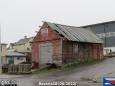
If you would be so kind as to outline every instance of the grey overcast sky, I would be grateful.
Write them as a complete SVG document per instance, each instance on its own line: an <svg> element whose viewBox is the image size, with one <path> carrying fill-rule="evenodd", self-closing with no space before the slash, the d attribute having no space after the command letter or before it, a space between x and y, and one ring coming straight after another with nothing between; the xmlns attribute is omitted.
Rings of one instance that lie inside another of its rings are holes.
<svg viewBox="0 0 115 86"><path fill-rule="evenodd" d="M107 21L115 20L115 0L0 0L0 22L2 30L2 42L8 43L10 42L14 42L22 38L26 35L29 37L31 36L35 36L35 31L39 30L39 28L38 26L42 25L42 21L47 21L64 24L70 25L79 26L90 24Z"/></svg>

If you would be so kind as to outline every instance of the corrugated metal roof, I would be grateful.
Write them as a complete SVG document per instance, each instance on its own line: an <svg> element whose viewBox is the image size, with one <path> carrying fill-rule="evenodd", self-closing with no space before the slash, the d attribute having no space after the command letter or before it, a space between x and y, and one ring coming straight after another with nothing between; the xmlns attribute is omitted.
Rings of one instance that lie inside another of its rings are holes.
<svg viewBox="0 0 115 86"><path fill-rule="evenodd" d="M83 42L98 43L103 43L103 41L91 31L86 29L73 26L70 26L58 24L49 22L46 22L50 27L58 32L60 33L58 34L61 34L69 40L72 41Z"/></svg>
<svg viewBox="0 0 115 86"><path fill-rule="evenodd" d="M98 25L111 23L115 23L115 20L112 21L100 22L92 24L84 25L79 27L84 27L82 28L86 27Z"/></svg>
<svg viewBox="0 0 115 86"><path fill-rule="evenodd" d="M8 51L6 55L7 56L16 56L25 57L25 55L24 54L12 51Z"/></svg>
<svg viewBox="0 0 115 86"><path fill-rule="evenodd" d="M5 43L1 43L1 45L8 45Z"/></svg>

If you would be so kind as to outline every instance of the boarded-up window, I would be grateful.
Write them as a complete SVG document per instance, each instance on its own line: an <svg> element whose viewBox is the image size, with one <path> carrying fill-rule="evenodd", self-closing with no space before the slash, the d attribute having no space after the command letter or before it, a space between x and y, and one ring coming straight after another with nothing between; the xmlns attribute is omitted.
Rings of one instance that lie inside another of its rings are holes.
<svg viewBox="0 0 115 86"><path fill-rule="evenodd" d="M78 45L74 45L74 52L77 53L78 53Z"/></svg>
<svg viewBox="0 0 115 86"><path fill-rule="evenodd" d="M41 34L43 38L47 38L48 36L48 28L44 28L42 29L41 30Z"/></svg>
<svg viewBox="0 0 115 86"><path fill-rule="evenodd" d="M76 57L77 57L78 53L78 46L79 45L75 44L73 46L73 56Z"/></svg>

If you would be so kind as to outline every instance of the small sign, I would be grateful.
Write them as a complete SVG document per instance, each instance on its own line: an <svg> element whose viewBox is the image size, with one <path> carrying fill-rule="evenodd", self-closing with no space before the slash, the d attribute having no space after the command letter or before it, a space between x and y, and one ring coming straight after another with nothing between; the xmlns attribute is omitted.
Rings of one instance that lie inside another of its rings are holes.
<svg viewBox="0 0 115 86"><path fill-rule="evenodd" d="M113 78L109 78L111 77L107 78L103 78L103 86L115 86L115 77Z"/></svg>

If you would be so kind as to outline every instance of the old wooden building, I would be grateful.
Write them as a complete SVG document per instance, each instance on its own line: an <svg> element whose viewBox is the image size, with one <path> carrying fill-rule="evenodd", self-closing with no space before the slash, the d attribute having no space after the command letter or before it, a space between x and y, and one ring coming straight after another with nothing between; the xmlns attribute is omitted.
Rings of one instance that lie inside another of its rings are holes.
<svg viewBox="0 0 115 86"><path fill-rule="evenodd" d="M71 62L75 61L84 60L90 60L101 59L103 55L103 44L102 40L97 37L94 33L86 29L76 27L72 26L63 25L49 22L44 22L41 28L37 34L34 38L34 39L32 43L32 58L34 65L34 67L39 67L48 63L54 63L58 65L60 65Z"/></svg>

